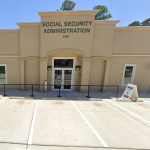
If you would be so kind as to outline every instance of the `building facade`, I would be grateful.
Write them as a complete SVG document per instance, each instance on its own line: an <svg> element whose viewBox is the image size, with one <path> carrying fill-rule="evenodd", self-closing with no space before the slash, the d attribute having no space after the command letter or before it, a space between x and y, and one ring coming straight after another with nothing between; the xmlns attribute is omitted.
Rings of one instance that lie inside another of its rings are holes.
<svg viewBox="0 0 150 150"><path fill-rule="evenodd" d="M95 21L95 16L98 11L91 11L73 11L39 12L38 14L41 18L41 22L35 23L17 23L19 29L0 30L0 84L21 84L16 86L8 85L7 88L25 90L30 89L29 85L22 85L25 84L37 84L34 88L43 92L45 87L44 86L46 80L48 85L55 85L53 86L48 86L48 90L58 90L60 84L61 86L61 90L77 90L81 92L86 92L88 87L82 86L69 86L71 85L119 85L119 91L123 91L128 83L132 83L137 85L139 91L148 91L150 83L150 49L149 51L150 43L150 27L115 27L119 20L101 21ZM103 88L99 86L96 87L92 86L89 88L94 91L104 91L113 90L113 88ZM0 85L0 88L3 89L2 85Z"/></svg>

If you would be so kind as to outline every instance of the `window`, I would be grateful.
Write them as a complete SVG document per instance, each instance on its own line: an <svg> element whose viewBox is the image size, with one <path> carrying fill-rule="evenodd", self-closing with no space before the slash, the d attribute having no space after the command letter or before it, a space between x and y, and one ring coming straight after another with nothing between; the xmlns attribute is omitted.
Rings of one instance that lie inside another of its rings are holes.
<svg viewBox="0 0 150 150"><path fill-rule="evenodd" d="M129 82L130 83L132 84L133 82L135 69L136 65L125 65L124 69L122 82L122 86L126 86Z"/></svg>
<svg viewBox="0 0 150 150"><path fill-rule="evenodd" d="M7 83L6 74L6 65L0 65L0 84L4 84Z"/></svg>
<svg viewBox="0 0 150 150"><path fill-rule="evenodd" d="M73 59L54 59L54 68L73 68Z"/></svg>

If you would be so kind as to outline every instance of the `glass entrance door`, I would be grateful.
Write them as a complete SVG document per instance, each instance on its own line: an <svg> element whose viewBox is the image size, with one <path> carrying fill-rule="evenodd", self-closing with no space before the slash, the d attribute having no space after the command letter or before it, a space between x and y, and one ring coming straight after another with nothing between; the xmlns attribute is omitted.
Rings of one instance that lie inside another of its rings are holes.
<svg viewBox="0 0 150 150"><path fill-rule="evenodd" d="M65 91L69 91L73 90L74 87L70 85L73 85L73 78L74 66L74 62L75 58L59 58L55 57L53 60L53 70L52 81L54 86L51 88L54 90L58 90L60 86L60 89Z"/></svg>
<svg viewBox="0 0 150 150"><path fill-rule="evenodd" d="M73 69L55 69L54 72L54 89L59 89L59 85L60 87L60 89L63 90L67 91L68 90L72 90L72 86L70 85L72 85L72 81Z"/></svg>

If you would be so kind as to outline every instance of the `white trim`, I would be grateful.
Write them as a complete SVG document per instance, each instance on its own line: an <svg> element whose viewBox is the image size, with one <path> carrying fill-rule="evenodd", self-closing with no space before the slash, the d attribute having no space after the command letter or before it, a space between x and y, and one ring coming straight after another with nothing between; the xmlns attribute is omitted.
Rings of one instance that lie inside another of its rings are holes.
<svg viewBox="0 0 150 150"><path fill-rule="evenodd" d="M76 57L52 57L52 84L54 85L54 70L62 70L62 77L63 75L63 70L72 70L72 75L71 84L74 85L75 77L75 71ZM73 68L54 68L54 59L73 59L74 60L73 63ZM63 91L73 91L74 90L74 86L72 87L70 88L72 89L63 89ZM58 89L54 89L54 86L50 88L52 88L52 90L56 90Z"/></svg>
<svg viewBox="0 0 150 150"><path fill-rule="evenodd" d="M20 55L0 55L0 57L20 57Z"/></svg>
<svg viewBox="0 0 150 150"><path fill-rule="evenodd" d="M140 57L144 56L144 57L148 56L146 57L150 57L150 55L116 55L112 55L112 57L116 57L114 56L119 57L124 57L122 56L128 57L129 56L129 57L133 56Z"/></svg>
<svg viewBox="0 0 150 150"><path fill-rule="evenodd" d="M127 84L123 84L125 71L126 66L133 66L133 70L130 83L133 84L135 73L136 68L136 64L125 64L124 67L123 73L121 86L127 86Z"/></svg>
<svg viewBox="0 0 150 150"><path fill-rule="evenodd" d="M6 79L6 83L0 83L1 84L7 84L7 64L0 64L0 66L5 66L5 71Z"/></svg>

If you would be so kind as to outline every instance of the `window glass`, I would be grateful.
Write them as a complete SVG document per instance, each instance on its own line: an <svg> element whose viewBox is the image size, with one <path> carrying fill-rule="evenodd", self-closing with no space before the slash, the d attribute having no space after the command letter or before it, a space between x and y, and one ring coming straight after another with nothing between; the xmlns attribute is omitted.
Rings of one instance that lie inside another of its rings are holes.
<svg viewBox="0 0 150 150"><path fill-rule="evenodd" d="M72 70L64 70L64 89L71 89L71 80L72 74Z"/></svg>
<svg viewBox="0 0 150 150"><path fill-rule="evenodd" d="M124 74L124 77L123 84L126 84L131 83L133 71L133 66L126 66Z"/></svg>
<svg viewBox="0 0 150 150"><path fill-rule="evenodd" d="M54 68L73 68L73 59L54 59Z"/></svg>
<svg viewBox="0 0 150 150"><path fill-rule="evenodd" d="M0 66L0 83L6 83L6 75L5 66Z"/></svg>
<svg viewBox="0 0 150 150"><path fill-rule="evenodd" d="M62 70L55 70L54 89L59 89L59 86L61 86L61 82L62 82ZM62 88L60 87L60 88Z"/></svg>

